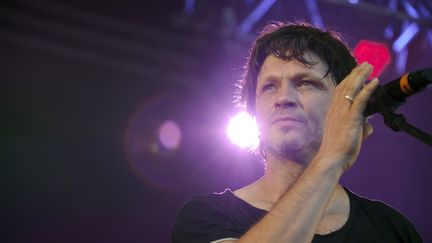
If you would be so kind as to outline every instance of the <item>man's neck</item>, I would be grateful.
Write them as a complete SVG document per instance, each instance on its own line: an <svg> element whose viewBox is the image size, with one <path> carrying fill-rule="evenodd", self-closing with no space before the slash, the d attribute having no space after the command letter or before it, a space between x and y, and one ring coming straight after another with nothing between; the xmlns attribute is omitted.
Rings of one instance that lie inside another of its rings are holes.
<svg viewBox="0 0 432 243"><path fill-rule="evenodd" d="M266 170L263 177L258 181L264 191L268 193L267 197L270 200L276 202L282 194L284 194L303 172L307 165L308 164L301 164L297 162L290 160L282 160L268 155Z"/></svg>
<svg viewBox="0 0 432 243"><path fill-rule="evenodd" d="M288 159L283 159L273 156L269 154L267 158L267 163L266 170L263 177L262 177L257 181L258 187L261 189L258 191L264 192L267 199L270 202L276 203L279 199L291 186L294 183L307 167L311 161L303 161L299 162ZM331 201L337 200L341 195L345 194L344 190L340 184L336 185L336 190L332 197Z"/></svg>

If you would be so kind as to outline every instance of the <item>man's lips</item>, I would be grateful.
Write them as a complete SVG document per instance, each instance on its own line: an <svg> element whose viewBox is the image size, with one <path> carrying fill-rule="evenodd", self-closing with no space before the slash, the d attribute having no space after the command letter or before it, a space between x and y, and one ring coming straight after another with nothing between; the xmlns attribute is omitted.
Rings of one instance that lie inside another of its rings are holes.
<svg viewBox="0 0 432 243"><path fill-rule="evenodd" d="M301 123L305 122L305 119L299 117L295 117L283 116L284 117L279 117L273 120L272 123L273 124L281 122L296 122Z"/></svg>

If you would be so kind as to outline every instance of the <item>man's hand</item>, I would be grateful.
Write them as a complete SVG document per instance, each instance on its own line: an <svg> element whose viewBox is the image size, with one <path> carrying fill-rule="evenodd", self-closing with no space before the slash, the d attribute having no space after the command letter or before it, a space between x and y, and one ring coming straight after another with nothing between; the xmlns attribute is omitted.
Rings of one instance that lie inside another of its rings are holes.
<svg viewBox="0 0 432 243"><path fill-rule="evenodd" d="M373 69L369 63L365 62L357 66L336 88L326 118L322 143L318 152L316 158L322 158L329 163L335 163L329 166L335 166L341 168L342 172L350 168L353 164L359 153L361 146L363 140L371 134L373 130L371 125L366 122L363 113L367 104L367 101L374 91L378 86L378 79L374 79L364 86L364 82L371 73Z"/></svg>

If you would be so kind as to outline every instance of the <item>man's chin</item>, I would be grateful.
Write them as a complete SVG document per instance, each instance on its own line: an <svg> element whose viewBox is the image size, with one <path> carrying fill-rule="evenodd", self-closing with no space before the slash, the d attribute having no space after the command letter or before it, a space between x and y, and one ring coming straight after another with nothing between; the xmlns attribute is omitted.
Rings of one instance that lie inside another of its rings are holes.
<svg viewBox="0 0 432 243"><path fill-rule="evenodd" d="M306 147L304 141L301 141L295 140L293 141L284 141L280 143L278 147L281 152L292 153L298 153L298 152L303 150L307 148Z"/></svg>
<svg viewBox="0 0 432 243"><path fill-rule="evenodd" d="M297 161L300 163L306 163L314 152L314 149L312 145L303 139L299 138L295 139L296 138L292 138L288 139L285 139L274 145L273 148L277 154L283 158Z"/></svg>
<svg viewBox="0 0 432 243"><path fill-rule="evenodd" d="M284 149L295 151L305 149L308 143L305 139L305 135L304 134L292 133L279 138L279 141L276 143L281 147L286 148Z"/></svg>

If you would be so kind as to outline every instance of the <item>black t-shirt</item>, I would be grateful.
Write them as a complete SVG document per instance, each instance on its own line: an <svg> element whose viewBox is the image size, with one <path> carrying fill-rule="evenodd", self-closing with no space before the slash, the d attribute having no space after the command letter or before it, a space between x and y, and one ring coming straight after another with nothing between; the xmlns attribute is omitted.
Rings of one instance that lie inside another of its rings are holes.
<svg viewBox="0 0 432 243"><path fill-rule="evenodd" d="M253 225L259 221L267 212L267 211L256 208L234 195L228 188L225 192L206 195L202 195L193 197L181 208L177 215L171 237L173 243L197 242L210 242L222 239L238 239ZM359 196L346 189L350 200L350 210L349 217L345 225L338 230L326 235L315 235L312 242L314 243L339 242L351 242L368 243L377 242L381 243L386 242L423 242L421 238L411 223L400 213L394 209L379 201L373 201Z"/></svg>

